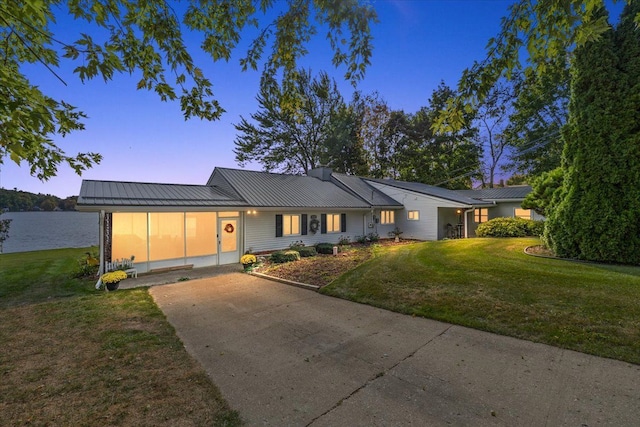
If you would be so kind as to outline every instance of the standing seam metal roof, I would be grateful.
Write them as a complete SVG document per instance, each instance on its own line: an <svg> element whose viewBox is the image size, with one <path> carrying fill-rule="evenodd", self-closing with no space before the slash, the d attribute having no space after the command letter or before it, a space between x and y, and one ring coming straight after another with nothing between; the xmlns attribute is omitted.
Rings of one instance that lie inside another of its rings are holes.
<svg viewBox="0 0 640 427"><path fill-rule="evenodd" d="M247 206L244 200L232 197L220 189L212 186L126 182L83 180L78 201L78 205L91 206L201 206Z"/></svg>
<svg viewBox="0 0 640 427"><path fill-rule="evenodd" d="M216 183L223 178L250 206L263 207L327 208L370 208L370 205L359 198L340 188L336 184L313 177L221 168L217 168L209 182Z"/></svg>
<svg viewBox="0 0 640 427"><path fill-rule="evenodd" d="M484 189L472 190L458 190L457 192L462 195L476 199L489 200L514 199L524 199L533 189L529 186L513 186L511 187L505 187Z"/></svg>
<svg viewBox="0 0 640 427"><path fill-rule="evenodd" d="M362 177L336 173L332 173L332 178L344 186L359 197L374 207L393 207L391 206L403 207L402 203L401 203L377 189L368 184Z"/></svg>
<svg viewBox="0 0 640 427"><path fill-rule="evenodd" d="M485 202L462 195L455 191L443 188L415 182L400 181L389 179L374 179L364 178L365 180L382 184L410 191L412 191L426 195L456 202L467 205L492 205L488 202Z"/></svg>

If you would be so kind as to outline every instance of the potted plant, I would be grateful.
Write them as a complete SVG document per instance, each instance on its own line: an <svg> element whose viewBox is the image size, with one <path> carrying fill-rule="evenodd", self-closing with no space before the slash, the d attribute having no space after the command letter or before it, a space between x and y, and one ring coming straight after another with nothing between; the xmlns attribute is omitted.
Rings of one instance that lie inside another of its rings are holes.
<svg viewBox="0 0 640 427"><path fill-rule="evenodd" d="M256 256L252 254L246 254L242 256L240 261L244 268L244 271L251 271L252 268L254 264L256 264L257 260Z"/></svg>
<svg viewBox="0 0 640 427"><path fill-rule="evenodd" d="M397 244L399 241L399 236L404 233L396 226L394 230L390 231L389 234L390 237L394 237L394 240Z"/></svg>
<svg viewBox="0 0 640 427"><path fill-rule="evenodd" d="M128 275L124 271L120 270L109 272L102 275L101 278L102 283L104 283L107 290L112 291L118 289L120 281L126 279Z"/></svg>

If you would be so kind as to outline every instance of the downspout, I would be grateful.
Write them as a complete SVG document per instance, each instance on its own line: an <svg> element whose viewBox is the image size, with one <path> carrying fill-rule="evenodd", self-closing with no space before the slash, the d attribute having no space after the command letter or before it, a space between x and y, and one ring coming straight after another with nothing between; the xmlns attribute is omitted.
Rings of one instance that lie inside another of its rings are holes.
<svg viewBox="0 0 640 427"><path fill-rule="evenodd" d="M367 213L364 213L363 216L363 234L361 235L365 236L366 235L367 225Z"/></svg>
<svg viewBox="0 0 640 427"><path fill-rule="evenodd" d="M242 231L242 244L240 252L240 257L242 257L242 255L246 253L247 242L246 241L246 220L247 216L246 211L241 211Z"/></svg>

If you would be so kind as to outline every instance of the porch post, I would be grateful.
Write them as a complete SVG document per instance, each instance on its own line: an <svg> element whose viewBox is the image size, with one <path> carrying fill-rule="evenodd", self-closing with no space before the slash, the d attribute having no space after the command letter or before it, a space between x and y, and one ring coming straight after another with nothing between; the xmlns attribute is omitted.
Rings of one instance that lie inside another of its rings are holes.
<svg viewBox="0 0 640 427"><path fill-rule="evenodd" d="M468 232L468 214L475 211L473 207L470 207L472 208L465 211L464 212L464 219L463 217L464 225L464 237L467 238L468 238L469 233Z"/></svg>
<svg viewBox="0 0 640 427"><path fill-rule="evenodd" d="M104 272L105 259L104 254L104 225L105 211L101 210L99 214L99 265L98 274L99 278L96 284L96 289L99 289L101 285L101 277Z"/></svg>

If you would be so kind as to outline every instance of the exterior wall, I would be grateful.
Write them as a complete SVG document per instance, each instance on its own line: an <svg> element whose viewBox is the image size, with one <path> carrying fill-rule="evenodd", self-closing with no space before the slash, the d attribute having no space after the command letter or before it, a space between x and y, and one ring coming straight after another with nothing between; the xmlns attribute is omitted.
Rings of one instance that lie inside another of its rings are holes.
<svg viewBox="0 0 640 427"><path fill-rule="evenodd" d="M246 235L244 252L263 252L287 249L292 243L302 241L305 245L310 246L319 243L337 243L339 239L348 237L352 240L358 235L362 235L366 226L364 217L369 211L319 210L310 210L300 211L283 209L282 211L259 211L254 214L246 214L244 235ZM279 214L307 214L309 223L312 215L316 215L319 221L322 213L329 214L346 214L346 231L342 232L322 234L320 228L315 234L308 230L306 235L297 235L276 237L275 217Z"/></svg>
<svg viewBox="0 0 640 427"><path fill-rule="evenodd" d="M489 215L489 219L492 219L502 217L510 218L514 217L515 209L521 208L521 202L497 202L496 206L490 209L488 213Z"/></svg>
<svg viewBox="0 0 640 427"><path fill-rule="evenodd" d="M521 208L521 201L514 201L502 202L496 201L496 205L488 208L488 219L501 218L511 218L515 217L515 210ZM479 224L475 223L474 218L474 214L470 212L469 217L470 222L469 237L476 237L476 230ZM544 216L538 215L532 210L530 219L537 220L545 220Z"/></svg>
<svg viewBox="0 0 640 427"><path fill-rule="evenodd" d="M396 211L396 223L387 230L381 229L385 234L379 233L381 237L388 237L387 232L392 230L397 226L403 233L400 238L423 240L438 240L446 237L446 223L451 222L454 226L457 222L456 209L466 210L468 206L455 202L426 195L419 193L401 189L376 182L370 182L370 184L399 202L404 204L404 209ZM408 211L419 210L420 219L417 221L407 220ZM450 217L454 218L452 223Z"/></svg>

